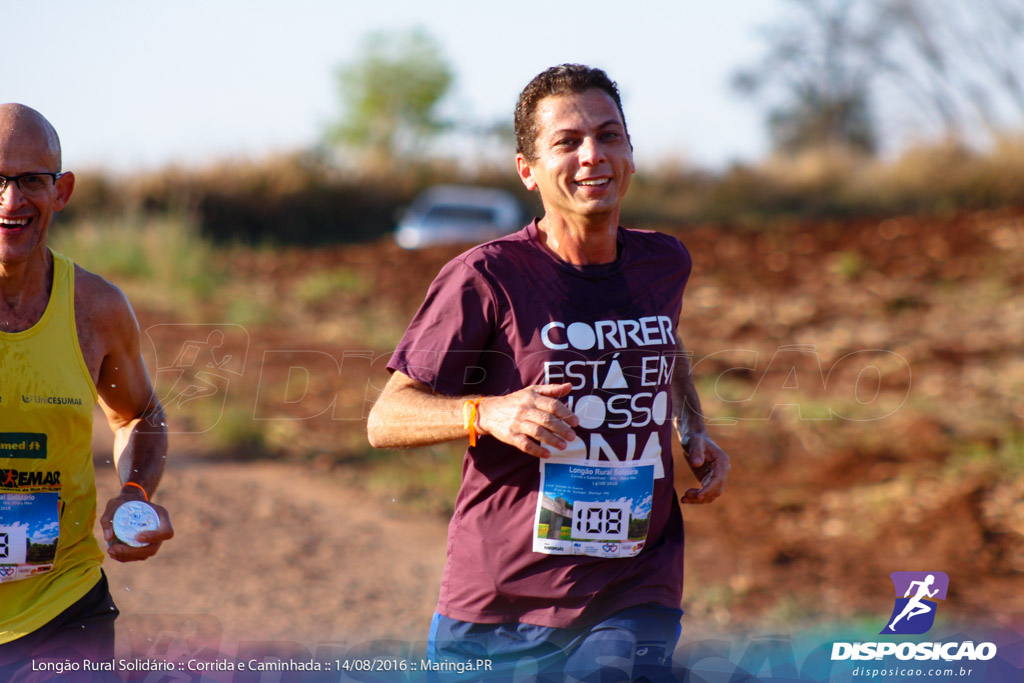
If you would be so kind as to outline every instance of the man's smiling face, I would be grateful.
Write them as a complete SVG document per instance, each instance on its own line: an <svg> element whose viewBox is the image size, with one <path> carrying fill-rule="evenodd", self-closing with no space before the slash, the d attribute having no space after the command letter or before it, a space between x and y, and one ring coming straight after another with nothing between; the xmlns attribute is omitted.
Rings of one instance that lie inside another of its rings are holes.
<svg viewBox="0 0 1024 683"><path fill-rule="evenodd" d="M0 265L7 266L25 262L45 248L48 229L55 212L63 208L70 196L74 180L72 174L67 174L37 192L24 192L15 181L8 181L0 199ZM11 177L32 173L57 173L60 169L60 149L56 137L37 113L19 105L2 105L0 109L0 175Z"/></svg>
<svg viewBox="0 0 1024 683"><path fill-rule="evenodd" d="M522 153L516 157L521 178L528 190L538 189L547 213L567 218L571 216L590 217L606 216L618 211L635 169L630 144L622 118L612 98L602 90L592 89L579 94L549 96L539 102L536 110L537 134L533 148L535 158L527 159Z"/></svg>

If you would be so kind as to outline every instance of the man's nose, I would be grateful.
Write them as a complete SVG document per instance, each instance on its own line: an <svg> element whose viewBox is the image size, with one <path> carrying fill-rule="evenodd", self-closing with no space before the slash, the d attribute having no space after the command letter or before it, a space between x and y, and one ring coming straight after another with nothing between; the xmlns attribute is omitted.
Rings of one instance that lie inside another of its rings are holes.
<svg viewBox="0 0 1024 683"><path fill-rule="evenodd" d="M600 145L593 137L587 135L583 140L579 148L579 159L581 164L592 165L600 162L603 158L603 152Z"/></svg>
<svg viewBox="0 0 1024 683"><path fill-rule="evenodd" d="M22 188L19 187L16 181L0 178L3 182L3 187L0 187L0 202L3 202L7 198L8 192L10 195L8 202L13 205L19 197L22 196Z"/></svg>
<svg viewBox="0 0 1024 683"><path fill-rule="evenodd" d="M9 180L4 180L4 186L0 190L0 203L4 203L4 200L10 195L8 202L14 204L20 192L17 182Z"/></svg>

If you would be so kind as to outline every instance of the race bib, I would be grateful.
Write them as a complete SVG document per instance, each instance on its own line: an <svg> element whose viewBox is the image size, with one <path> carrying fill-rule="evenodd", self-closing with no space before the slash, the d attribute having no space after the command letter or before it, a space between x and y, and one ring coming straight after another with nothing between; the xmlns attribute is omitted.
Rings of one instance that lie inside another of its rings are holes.
<svg viewBox="0 0 1024 683"><path fill-rule="evenodd" d="M639 553L646 542L653 502L653 481L661 463L660 458L625 462L579 460L541 461L540 487L535 523L534 552L567 555L583 555L608 558L631 557Z"/></svg>
<svg viewBox="0 0 1024 683"><path fill-rule="evenodd" d="M55 492L36 492L32 493L0 493L0 583L28 578L51 570L55 559L59 537L59 494Z"/></svg>

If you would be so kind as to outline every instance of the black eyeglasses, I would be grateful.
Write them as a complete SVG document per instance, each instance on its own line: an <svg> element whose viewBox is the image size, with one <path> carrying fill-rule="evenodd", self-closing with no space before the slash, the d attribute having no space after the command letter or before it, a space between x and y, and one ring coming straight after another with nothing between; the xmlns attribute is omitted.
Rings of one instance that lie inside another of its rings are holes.
<svg viewBox="0 0 1024 683"><path fill-rule="evenodd" d="M57 179L63 175L63 173L50 173L41 172L37 173L29 173L16 176L8 176L0 175L0 195L5 192L10 182L15 182L23 194L30 195L37 195L45 193L54 186Z"/></svg>

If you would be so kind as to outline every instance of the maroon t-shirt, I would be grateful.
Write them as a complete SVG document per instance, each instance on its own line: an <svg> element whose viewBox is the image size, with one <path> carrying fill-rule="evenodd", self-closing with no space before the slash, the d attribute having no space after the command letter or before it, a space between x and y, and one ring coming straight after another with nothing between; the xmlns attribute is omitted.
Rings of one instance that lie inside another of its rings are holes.
<svg viewBox="0 0 1024 683"><path fill-rule="evenodd" d="M582 420L573 447L576 454L596 462L646 460L658 463L652 498L648 490L646 538L631 545L633 556L598 557L571 553L571 542L548 543L537 538L542 461L490 437L482 437L464 456L462 482L449 528L447 558L437 611L454 619L479 623L520 622L560 628L588 625L629 606L651 602L679 608L683 581L683 522L673 484L670 381L677 350L675 333L691 262L687 249L676 239L659 233L618 228L618 258L611 264L577 267L562 261L540 244L535 221L516 234L474 248L448 263L440 272L388 365L446 395L501 395L535 384L573 382L573 391L565 400ZM597 551L615 549L621 544L597 542Z"/></svg>

